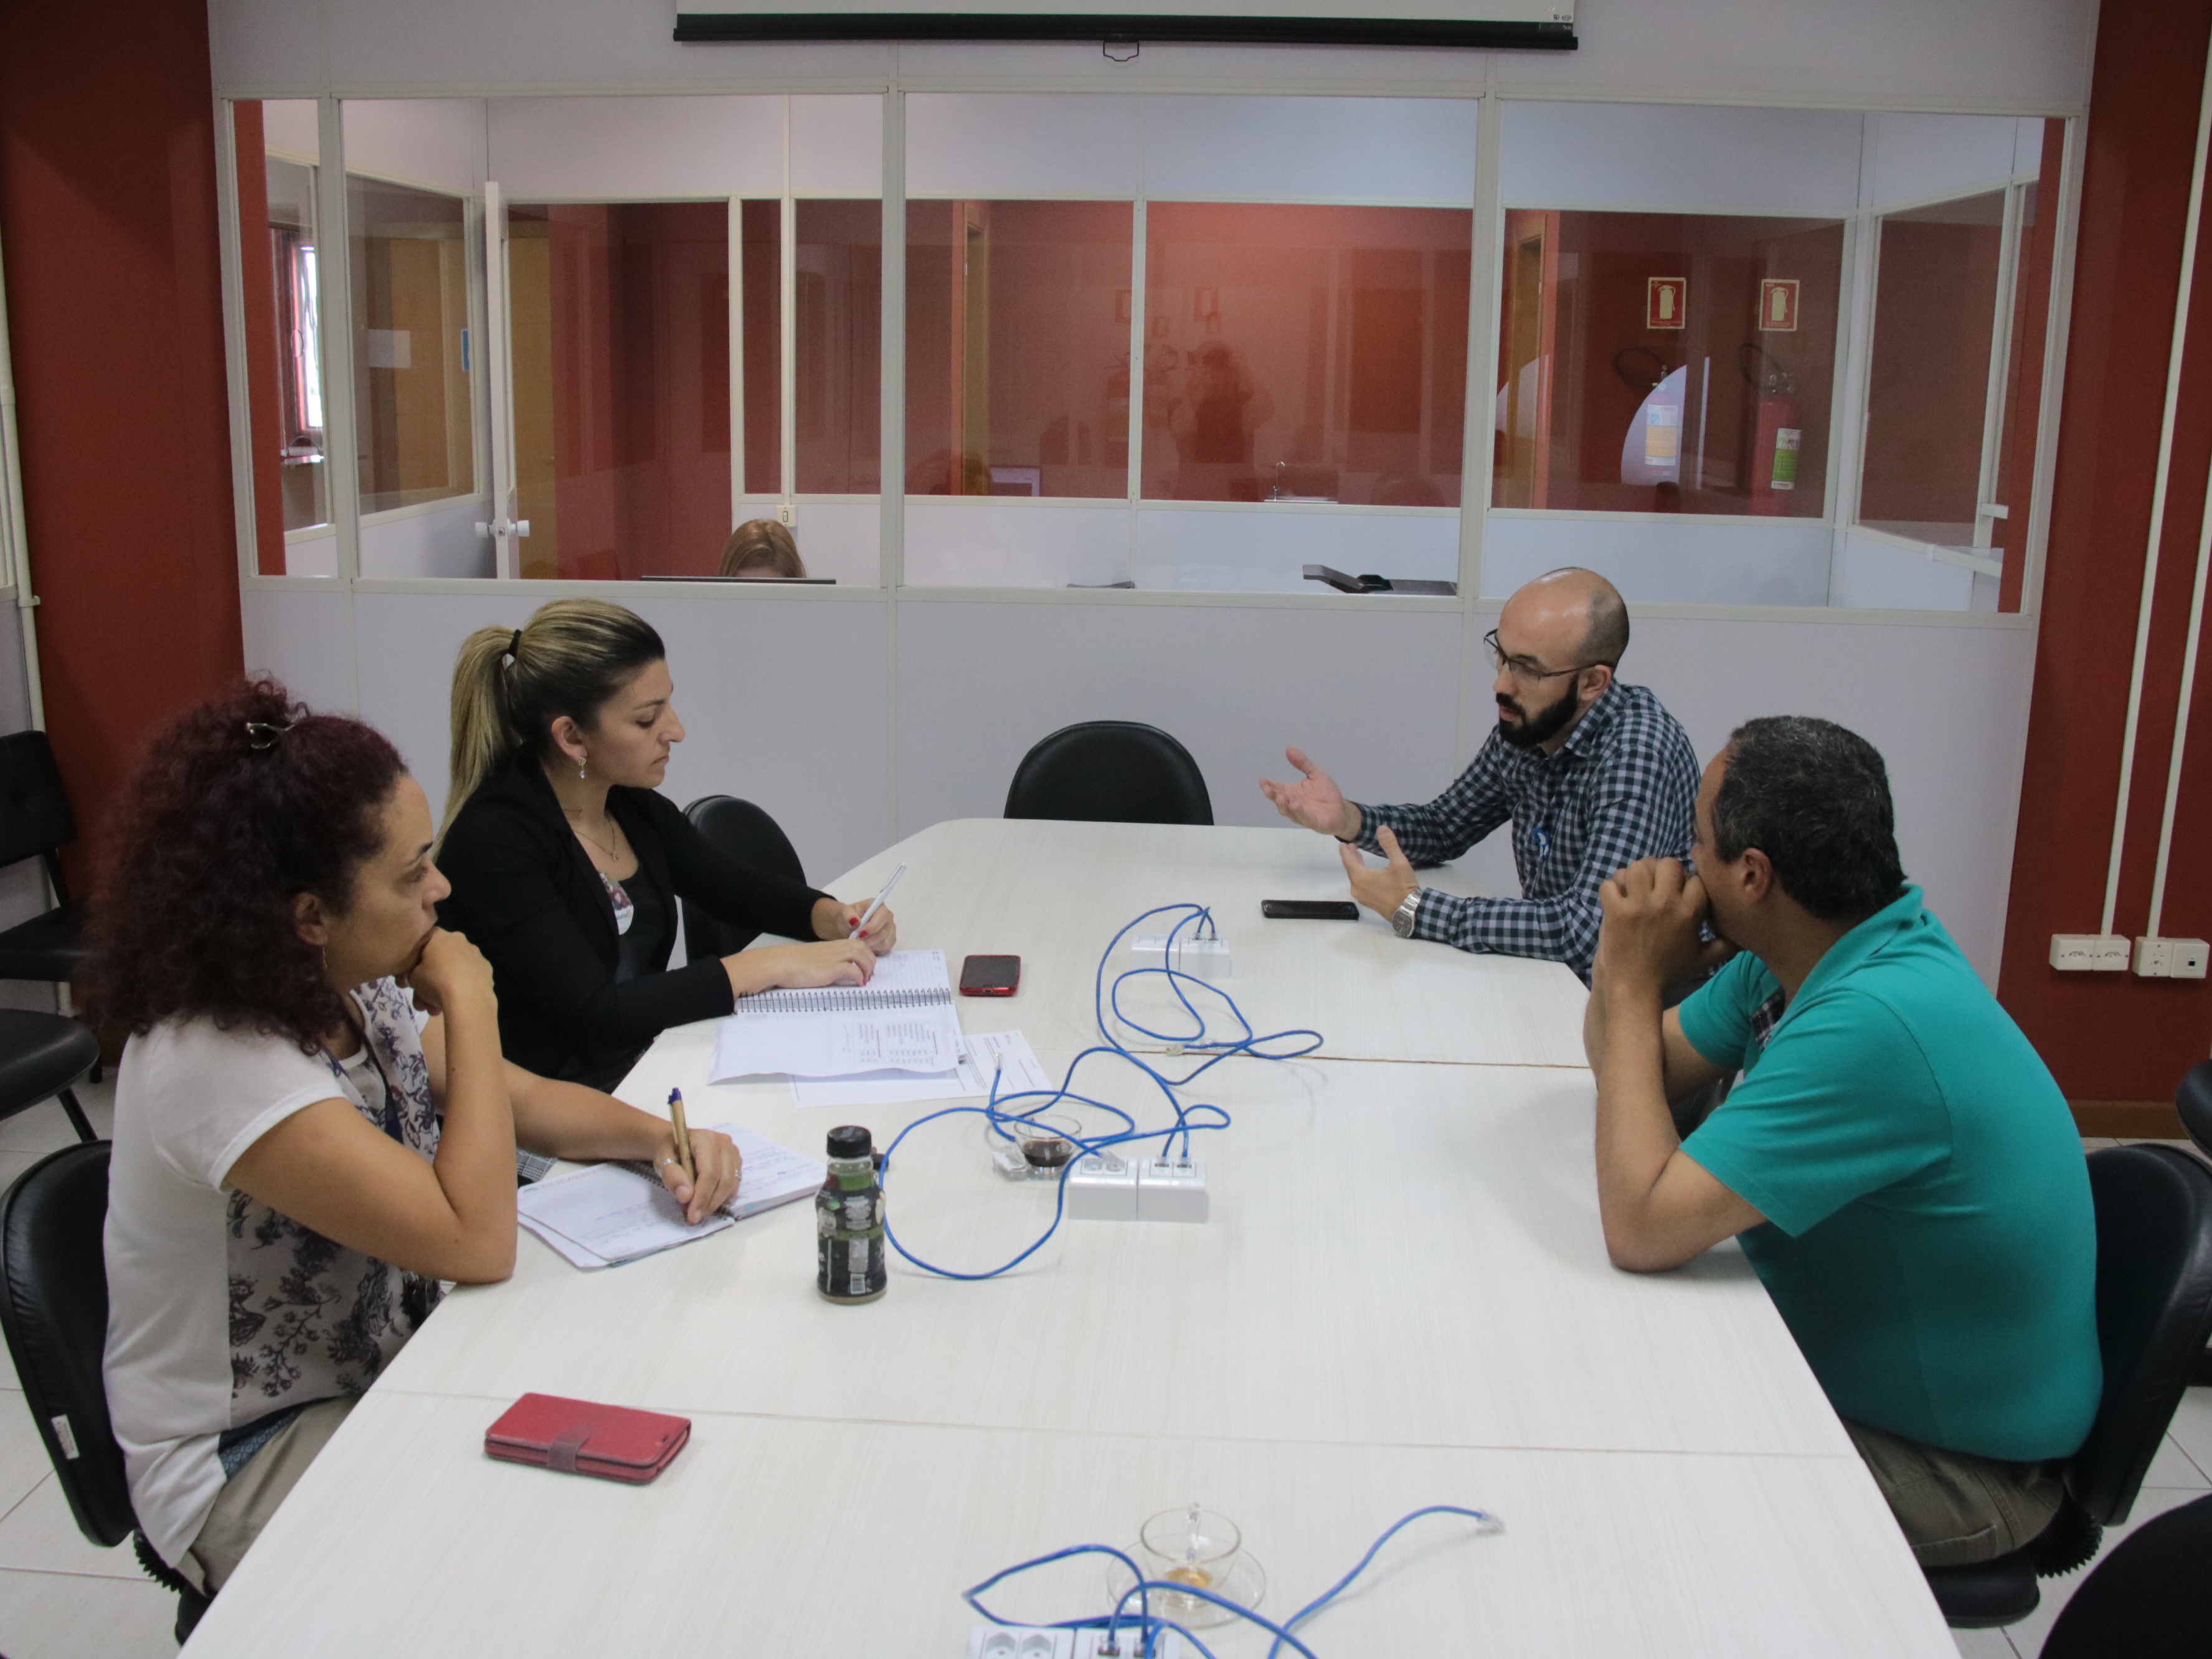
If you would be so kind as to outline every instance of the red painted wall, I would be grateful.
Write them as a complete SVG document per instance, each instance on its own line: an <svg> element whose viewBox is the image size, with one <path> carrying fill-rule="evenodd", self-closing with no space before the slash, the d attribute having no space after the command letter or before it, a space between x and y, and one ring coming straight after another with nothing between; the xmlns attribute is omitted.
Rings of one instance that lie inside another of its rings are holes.
<svg viewBox="0 0 2212 1659"><path fill-rule="evenodd" d="M0 252L5 259L29 553L41 605L37 614L49 730L87 842L95 839L115 793L150 727L239 673L242 658L216 227L214 118L205 11L201 0L113 0L103 6L0 5ZM73 873L85 872L87 847L79 843Z"/></svg>
<svg viewBox="0 0 2212 1659"><path fill-rule="evenodd" d="M2047 963L2051 933L2096 932L2100 921L2152 497L2212 0L2105 0L2099 25L2059 443L2024 783L1999 994L2074 1100L2169 1100L2181 1073L2212 1049L2212 981L2138 979L2131 974L2057 974ZM2130 798L2115 932L2145 932L2212 441L2212 233L2200 239ZM2212 823L2212 662L2196 683L2172 863L2160 931L2167 937L2212 937L2212 868L2202 855Z"/></svg>

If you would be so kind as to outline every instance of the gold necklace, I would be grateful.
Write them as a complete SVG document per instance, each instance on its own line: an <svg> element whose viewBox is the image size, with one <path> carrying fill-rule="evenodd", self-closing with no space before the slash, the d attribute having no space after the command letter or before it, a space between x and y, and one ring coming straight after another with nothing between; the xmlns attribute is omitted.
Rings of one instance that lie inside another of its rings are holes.
<svg viewBox="0 0 2212 1659"><path fill-rule="evenodd" d="M619 825L609 817L608 821L610 827L615 830L616 846L600 842L585 829L579 814L574 828L589 843L602 851L610 862L620 862L620 854L617 849L621 838Z"/></svg>

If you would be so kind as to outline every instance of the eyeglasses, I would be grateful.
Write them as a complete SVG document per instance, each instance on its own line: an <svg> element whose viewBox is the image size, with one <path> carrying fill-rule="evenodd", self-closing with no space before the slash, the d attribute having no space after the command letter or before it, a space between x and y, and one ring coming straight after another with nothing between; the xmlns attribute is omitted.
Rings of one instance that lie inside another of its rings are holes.
<svg viewBox="0 0 2212 1659"><path fill-rule="evenodd" d="M1586 669L1606 665L1589 663L1557 670L1547 670L1524 658L1509 656L1502 648L1496 629L1484 635L1484 643L1487 647L1495 668L1501 672L1510 671L1516 681L1531 683L1576 674Z"/></svg>

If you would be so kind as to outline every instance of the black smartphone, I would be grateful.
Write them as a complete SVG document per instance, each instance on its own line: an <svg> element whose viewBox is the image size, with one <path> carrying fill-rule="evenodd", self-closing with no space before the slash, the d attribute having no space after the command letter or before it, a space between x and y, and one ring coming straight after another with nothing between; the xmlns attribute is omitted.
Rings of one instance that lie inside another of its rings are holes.
<svg viewBox="0 0 2212 1659"><path fill-rule="evenodd" d="M969 955L964 960L959 987L962 994L970 996L1010 996L1015 994L1020 977L1020 957L1014 955Z"/></svg>
<svg viewBox="0 0 2212 1659"><path fill-rule="evenodd" d="M1264 917L1271 919L1290 919L1357 921L1358 914L1358 905L1349 901L1330 901L1271 899L1262 901L1261 910Z"/></svg>

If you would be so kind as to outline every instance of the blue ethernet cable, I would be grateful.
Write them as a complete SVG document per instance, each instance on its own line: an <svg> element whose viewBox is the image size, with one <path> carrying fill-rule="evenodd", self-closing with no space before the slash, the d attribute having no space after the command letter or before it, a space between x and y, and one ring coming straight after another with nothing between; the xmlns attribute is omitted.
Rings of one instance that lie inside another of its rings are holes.
<svg viewBox="0 0 2212 1659"><path fill-rule="evenodd" d="M993 1133L1006 1138L1009 1121L1030 1121L1057 1103L1069 1102L1105 1112L1127 1126L1120 1133L1091 1138L1069 1137L1082 1153L1097 1153L1134 1142L1159 1140L1170 1156L1178 1135L1187 1159L1193 1132L1225 1129L1232 1121L1226 1109L1210 1103L1185 1103L1179 1093L1220 1061L1242 1054L1274 1061L1298 1059L1321 1047L1321 1033L1304 1027L1259 1036L1229 993L1173 967L1175 941L1186 927L1218 937L1211 912L1206 906L1186 902L1149 908L1117 931L1103 953L1094 975L1094 1017L1102 1041L1073 1058L1057 1090L1028 1091L1001 1097L996 1075L985 1106L950 1106L916 1119L902 1129L885 1149L879 1179L888 1181L896 1151L908 1134L927 1123L954 1115L981 1115ZM1075 1073L1088 1059L1101 1054L1115 1055L1134 1066L1158 1087L1175 1118L1167 1129L1139 1131L1129 1112L1074 1091ZM1121 1015L1117 1001L1121 986L1132 977L1164 973L1177 1000L1196 1024L1190 1036L1153 1031ZM935 1276L971 1281L995 1278L1022 1264L1053 1237L1064 1217L1066 1181L1076 1161L1072 1158L1059 1173L1053 1219L1036 1239L1002 1266L975 1273L942 1268L921 1258L902 1243L886 1218L885 1239L906 1261ZM1115 951L1130 932L1153 916L1176 915L1170 928L1164 967L1126 969L1108 988L1105 976ZM1108 1011L1115 1019L1139 1034L1206 1056L1183 1077L1170 1077L1115 1036ZM1190 980L1222 999L1243 1035L1234 1039L1209 1039L1207 1022L1182 986ZM1271 1051L1267 1046L1300 1038L1310 1040L1289 1052ZM1012 1103L1034 1101L1018 1112L1002 1109Z"/></svg>
<svg viewBox="0 0 2212 1659"><path fill-rule="evenodd" d="M1244 1606L1206 1589L1182 1583L1146 1579L1128 1554L1110 1547L1088 1544L1070 1547L1007 1567L962 1593L973 1611L993 1624L1007 1624L983 1606L981 1595L1012 1577L1086 1553L1108 1555L1120 1561L1136 1582L1119 1597L1111 1614L1060 1621L1050 1627L1069 1629L1106 1628L1109 1641L1117 1645L1124 1627L1137 1639L1136 1659L1150 1659L1158 1632L1172 1629L1206 1659L1213 1659L1210 1650L1183 1626L1150 1612L1150 1594L1156 1592L1206 1601L1273 1634L1267 1659L1276 1659L1286 1644L1304 1659L1318 1659L1312 1650L1295 1633L1296 1627L1314 1617L1348 1588L1363 1573L1389 1541L1413 1522L1431 1515L1455 1515L1476 1521L1478 1536L1503 1533L1503 1523L1487 1511L1454 1504L1432 1504L1408 1512L1377 1537L1354 1566L1328 1589L1279 1626ZM1139 1601L1139 1611L1133 1618L1122 1612L1133 1596Z"/></svg>

